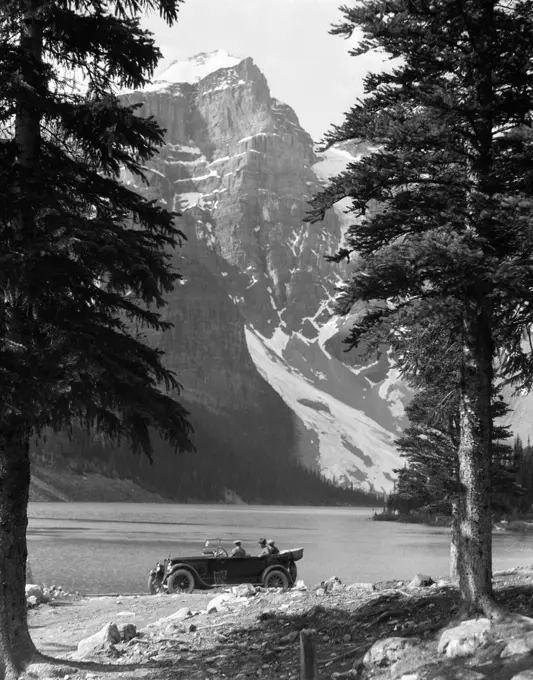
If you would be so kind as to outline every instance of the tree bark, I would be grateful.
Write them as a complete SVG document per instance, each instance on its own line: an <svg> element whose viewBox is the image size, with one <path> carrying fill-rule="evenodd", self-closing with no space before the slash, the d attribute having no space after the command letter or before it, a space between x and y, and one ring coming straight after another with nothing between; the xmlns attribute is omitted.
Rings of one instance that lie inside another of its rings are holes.
<svg viewBox="0 0 533 680"><path fill-rule="evenodd" d="M28 663L35 657L36 651L28 631L25 589L27 553L26 536L27 522L27 507L29 495L30 477L29 432L22 427L9 426L4 423L0 429L0 679L5 680L15 680Z"/></svg>
<svg viewBox="0 0 533 680"><path fill-rule="evenodd" d="M18 76L22 85L15 118L15 140L18 152L16 166L18 174L18 186L21 202L19 213L19 239L32 239L35 224L34 209L35 200L38 195L38 177L41 140L41 113L38 103L38 91L42 83L42 74L43 26L38 14L42 4L41 0L27 0L24 4L24 12L21 18L20 45L22 61Z"/></svg>
<svg viewBox="0 0 533 680"><path fill-rule="evenodd" d="M479 294L477 299L466 300L463 316L460 410L460 443L458 452L459 464L459 582L464 614L472 614L479 611L490 617L498 617L500 612L492 597L491 470L492 423L491 404L493 374L492 369L493 348L492 343L490 301Z"/></svg>
<svg viewBox="0 0 533 680"><path fill-rule="evenodd" d="M449 575L451 581L456 582L459 577L460 542L459 507L458 501L452 501L451 524L450 555L450 566Z"/></svg>

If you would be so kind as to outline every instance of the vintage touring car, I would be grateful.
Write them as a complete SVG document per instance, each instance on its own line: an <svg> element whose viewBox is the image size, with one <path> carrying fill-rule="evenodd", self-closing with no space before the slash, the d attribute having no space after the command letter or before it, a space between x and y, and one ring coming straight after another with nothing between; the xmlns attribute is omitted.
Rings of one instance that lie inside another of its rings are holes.
<svg viewBox="0 0 533 680"><path fill-rule="evenodd" d="M269 588L290 588L297 580L297 568L295 562L303 557L303 548L280 551L277 555L262 556L230 557L218 538L218 544L213 548L208 540L201 554L191 556L168 558L162 562L158 562L155 568L150 571L148 582L149 592L153 594L164 591L171 593L189 593L196 589L209 589L220 586L248 583Z"/></svg>

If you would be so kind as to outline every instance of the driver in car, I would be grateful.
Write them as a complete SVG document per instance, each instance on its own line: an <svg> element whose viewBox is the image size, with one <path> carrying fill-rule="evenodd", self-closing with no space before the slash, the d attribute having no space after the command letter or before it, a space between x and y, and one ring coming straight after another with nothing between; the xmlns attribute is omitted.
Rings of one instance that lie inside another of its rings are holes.
<svg viewBox="0 0 533 680"><path fill-rule="evenodd" d="M240 540L236 540L235 542L234 540L235 548L232 550L231 555L233 557L246 557L247 555L241 544L242 543Z"/></svg>

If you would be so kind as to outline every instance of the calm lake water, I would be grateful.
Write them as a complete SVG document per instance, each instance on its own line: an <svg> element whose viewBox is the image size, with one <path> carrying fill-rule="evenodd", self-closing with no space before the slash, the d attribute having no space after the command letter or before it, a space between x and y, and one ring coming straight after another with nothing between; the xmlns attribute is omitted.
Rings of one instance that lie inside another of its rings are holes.
<svg viewBox="0 0 533 680"><path fill-rule="evenodd" d="M88 594L145 592L148 572L157 561L168 556L199 554L206 538L220 537L230 544L239 537L248 551L255 554L258 537L274 538L279 549L305 547L304 558L298 563L299 575L309 586L336 574L345 583L411 578L416 572L428 573L435 578L448 573L449 532L447 528L370 521L371 508L317 508L301 507L176 505L112 503L30 503L28 541L31 564L35 580ZM521 565L533 564L533 538L531 534L494 534L494 566L496 570Z"/></svg>

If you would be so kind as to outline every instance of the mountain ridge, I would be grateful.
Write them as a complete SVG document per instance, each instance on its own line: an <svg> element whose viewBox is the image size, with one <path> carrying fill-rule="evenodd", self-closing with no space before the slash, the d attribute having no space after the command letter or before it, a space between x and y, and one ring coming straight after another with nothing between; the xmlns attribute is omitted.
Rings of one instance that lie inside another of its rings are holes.
<svg viewBox="0 0 533 680"><path fill-rule="evenodd" d="M369 150L368 143L318 152L292 109L271 95L266 79L250 57L220 68L214 68L200 78L188 71L189 82L168 82L163 73L148 88L128 95L129 101L142 103L144 112L157 116L167 131L164 149L149 165L152 196L182 213L181 226L189 239L178 264L184 271L183 295L194 279L186 275L191 259L197 258L227 295L240 318L248 351L238 352L244 366L252 358L258 375L270 384L292 412L295 442L286 452L333 479L365 489L389 490L393 482L392 471L400 462L392 443L402 420L402 400L409 395L405 388L399 396L381 388L369 377L378 370L385 372L385 361L378 367L353 367L340 360L342 354L337 351L346 321L331 318L332 302L348 268L331 266L323 256L338 248L347 219L340 206L320 225L311 226L303 221L311 196L325 184L330 175ZM172 341L153 339L168 353L170 362L185 386L184 397L206 401L207 390L189 377L182 361L172 355ZM318 400L327 401L346 414L335 418L324 409L312 410L308 402ZM221 51L202 56L202 64L220 65ZM236 394L227 392L217 400L239 406ZM221 315L215 321L221 334L227 333ZM209 372L210 357L195 360ZM319 397L293 398L291 390ZM200 336L206 329L197 327Z"/></svg>
<svg viewBox="0 0 533 680"><path fill-rule="evenodd" d="M219 500L228 488L250 503L293 498L300 503L317 489L316 474L348 488L386 492L393 487L393 469L402 464L393 442L405 420L403 407L410 393L393 369L386 350L370 363L357 352L344 353L342 340L357 311L344 320L331 315L337 288L349 273L350 263L334 267L323 256L338 249L351 216L345 214L346 204L328 212L324 221L316 226L304 222L310 198L335 174L372 148L364 142L318 151L291 107L272 96L265 76L250 57L241 59L218 50L172 64L145 89L120 95L129 103L141 103L143 115L153 115L166 130L163 148L146 166L149 187L124 171L121 178L128 186L180 213L179 226L188 238L182 249L172 254L172 264L181 271L183 277L169 297L162 316L174 326L167 332L146 331L147 340L164 351L165 360L185 389L178 397L190 411L198 454L176 458L156 437L154 467L110 447L96 435L86 441L80 433L73 445L65 439L42 447L42 458L53 456L53 445L61 457L76 447L88 458L99 461L100 467L134 479L145 478L153 490L183 499L193 485L198 500ZM298 496L291 486L300 483L303 495ZM301 464L312 472L303 474Z"/></svg>

